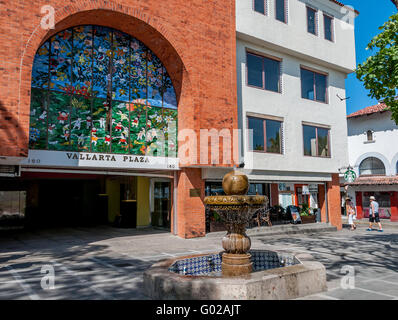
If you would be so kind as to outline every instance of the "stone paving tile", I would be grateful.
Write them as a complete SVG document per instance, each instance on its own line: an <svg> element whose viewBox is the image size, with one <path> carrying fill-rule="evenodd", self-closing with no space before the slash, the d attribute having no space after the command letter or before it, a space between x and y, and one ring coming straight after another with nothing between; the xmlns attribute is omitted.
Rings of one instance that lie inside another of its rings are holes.
<svg viewBox="0 0 398 320"><path fill-rule="evenodd" d="M392 300L393 298L389 296L374 292L370 292L358 289L359 288L353 289L343 289L339 288L341 289L336 289L331 291L325 292L323 295L327 296L341 300Z"/></svg>
<svg viewBox="0 0 398 320"><path fill-rule="evenodd" d="M18 234L10 238L0 237L0 299L26 299L39 297L43 299L144 299L142 275L143 271L158 260L198 253L220 252L221 248L221 237L201 238L187 240L178 238L166 232L157 232L150 234L146 231L140 231L103 227L91 229L87 228L52 230ZM398 281L398 251L392 249L391 244L398 243L398 230L387 231L382 234L367 232L359 229L355 232L343 231L313 234L265 237L252 237L252 249L282 250L306 252L312 254L316 260L324 264L327 270L328 291L323 293L302 298L308 299L391 299L398 295L398 289L395 285ZM40 285L42 265L55 263L56 282L54 290L43 290ZM357 289L353 290L341 290L342 266L352 265L355 269ZM17 282L6 266L11 267L21 280Z"/></svg>
<svg viewBox="0 0 398 320"><path fill-rule="evenodd" d="M398 274L393 274L393 275L385 277L383 277L383 280L388 281L393 283L397 283L398 285Z"/></svg>
<svg viewBox="0 0 398 320"><path fill-rule="evenodd" d="M395 297L398 298L398 283L396 284L389 283L384 281L376 280L371 280L373 281L364 282L360 282L356 284L356 287L360 289L364 289L382 293L390 295Z"/></svg>

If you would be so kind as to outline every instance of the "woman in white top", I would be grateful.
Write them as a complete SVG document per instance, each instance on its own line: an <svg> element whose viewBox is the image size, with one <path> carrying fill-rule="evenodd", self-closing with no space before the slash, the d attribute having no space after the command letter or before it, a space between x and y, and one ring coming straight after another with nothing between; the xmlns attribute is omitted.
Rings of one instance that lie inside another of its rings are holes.
<svg viewBox="0 0 398 320"><path fill-rule="evenodd" d="M352 231L356 229L356 224L355 226L354 220L356 220L356 211L354 206L350 198L346 198L346 210L348 217L348 223L350 224L351 228L350 230Z"/></svg>

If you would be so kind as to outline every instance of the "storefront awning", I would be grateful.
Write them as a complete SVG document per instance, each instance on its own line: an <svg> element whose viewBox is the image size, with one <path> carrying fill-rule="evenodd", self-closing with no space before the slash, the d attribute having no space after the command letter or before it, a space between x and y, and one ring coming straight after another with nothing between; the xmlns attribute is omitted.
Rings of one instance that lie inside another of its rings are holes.
<svg viewBox="0 0 398 320"><path fill-rule="evenodd" d="M362 176L357 178L354 182L350 183L349 183L344 184L350 186L371 185L398 185L398 176Z"/></svg>

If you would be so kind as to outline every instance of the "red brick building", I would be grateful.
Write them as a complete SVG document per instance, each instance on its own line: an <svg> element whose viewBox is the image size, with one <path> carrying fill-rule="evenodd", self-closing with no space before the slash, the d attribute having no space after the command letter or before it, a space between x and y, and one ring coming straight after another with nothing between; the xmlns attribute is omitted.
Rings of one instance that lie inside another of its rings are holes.
<svg viewBox="0 0 398 320"><path fill-rule="evenodd" d="M160 122L165 120L170 111L177 115L178 130L191 129L198 135L200 129L237 129L235 33L235 1L183 0L156 1L152 0L92 0L88 1L58 0L42 1L34 0L20 2L6 1L0 2L0 140L0 159L3 170L13 176L12 165L19 165L21 169L20 178L0 178L1 191L19 192L18 196L26 199L26 211L35 219L38 214L43 221L52 219L57 211L62 212L64 218L82 211L89 221L100 208L86 203L84 198L89 198L93 204L103 203L105 219L114 222L131 206L135 206L135 226L145 226L153 223L155 210L160 225L170 229L173 233L186 238L204 235L204 182L201 176L201 169L191 165L196 160L191 157L188 164L181 164L168 160L167 164L150 166L153 158L133 151L137 141L132 123L122 121L132 121L136 107L154 110L159 114L146 112L146 124L159 116ZM145 87L141 90L146 96L139 96L130 78L126 77L130 94L125 101L118 96L126 91L116 86L115 73L120 72L119 81L124 82L124 69L130 76L140 68L132 66L134 57L142 60L146 69ZM103 70L99 62L102 58L100 40L110 46L107 52L112 80L107 82L112 87L94 90L101 80L96 81L95 67ZM101 98L113 117L103 136L97 133L102 120L108 121L108 117L95 119L98 108L96 101ZM158 76L160 89L167 79L173 84L159 94L150 83ZM79 84L83 62L89 56L86 86ZM184 141L179 141L178 159L187 158ZM52 22L46 15L50 14L54 10L54 30L42 28ZM96 146L109 146L121 152L104 152ZM35 80L36 74L48 72L48 80ZM145 127L144 148L148 148L148 123ZM175 103L167 110L166 92ZM129 42L130 47L116 43L119 38ZM134 50L142 49L144 53L139 58ZM54 125L59 127L58 136L53 135ZM120 57L128 51L128 58ZM101 89L105 90L105 97L101 96ZM62 96L66 104L61 106ZM113 124L121 119L121 125ZM125 104L116 104L117 99ZM108 35L100 36L102 31ZM125 61L129 63L126 70Z"/></svg>

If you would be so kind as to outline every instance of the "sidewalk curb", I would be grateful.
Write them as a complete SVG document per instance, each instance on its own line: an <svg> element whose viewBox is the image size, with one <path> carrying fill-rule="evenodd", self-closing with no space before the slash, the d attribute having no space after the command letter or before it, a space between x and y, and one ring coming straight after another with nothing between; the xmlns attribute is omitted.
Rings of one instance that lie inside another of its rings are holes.
<svg viewBox="0 0 398 320"><path fill-rule="evenodd" d="M314 223L316 224L293 225L292 224L279 226L265 227L259 227L251 229L246 230L246 234L251 237L262 236L286 235L289 234L304 234L326 232L333 232L337 231L337 227L330 225L326 223ZM225 230L220 232L214 232L206 234L206 237L221 237L225 235Z"/></svg>

